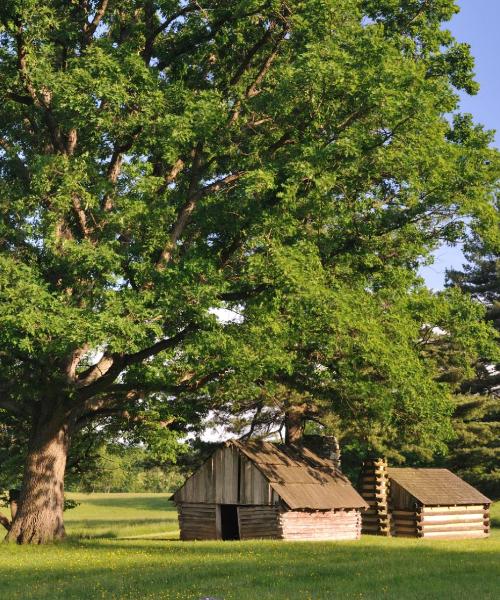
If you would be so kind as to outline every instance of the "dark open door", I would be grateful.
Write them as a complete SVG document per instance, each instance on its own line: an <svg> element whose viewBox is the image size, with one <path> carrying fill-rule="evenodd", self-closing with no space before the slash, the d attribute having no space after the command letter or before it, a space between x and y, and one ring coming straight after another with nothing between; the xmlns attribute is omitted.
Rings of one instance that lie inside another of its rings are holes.
<svg viewBox="0 0 500 600"><path fill-rule="evenodd" d="M222 540L240 540L237 506L235 505L226 505L220 504L221 534Z"/></svg>

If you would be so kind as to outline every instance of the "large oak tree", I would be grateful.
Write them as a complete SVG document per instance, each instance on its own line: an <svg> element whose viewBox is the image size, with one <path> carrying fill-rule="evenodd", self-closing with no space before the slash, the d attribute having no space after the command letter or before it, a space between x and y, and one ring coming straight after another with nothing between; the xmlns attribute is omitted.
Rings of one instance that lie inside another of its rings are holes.
<svg viewBox="0 0 500 600"><path fill-rule="evenodd" d="M316 314L297 308L318 290L348 288L369 294L380 287L376 274L384 273L384 286L390 288L391 273L413 272L420 259L444 239L452 243L462 235L462 224L492 226L491 192L497 173L497 158L467 119L446 117L457 108L457 89L475 92L468 46L455 42L441 25L457 11L452 0L248 0L244 2L149 0L7 0L0 6L0 201L0 306L0 409L31 424L19 509L6 538L20 543L49 541L65 535L62 515L64 470L72 436L93 419L156 420L165 430L210 406L210 386L222 382L244 368L249 347L268 365L279 364L280 350L266 343L279 315L297 314L296 327L306 326ZM212 312L223 305L244 312L243 324L224 327ZM408 368L405 376L422 380L422 371ZM349 321L337 325L349 333ZM336 302L333 291L323 302ZM368 362L378 360L374 347Z"/></svg>

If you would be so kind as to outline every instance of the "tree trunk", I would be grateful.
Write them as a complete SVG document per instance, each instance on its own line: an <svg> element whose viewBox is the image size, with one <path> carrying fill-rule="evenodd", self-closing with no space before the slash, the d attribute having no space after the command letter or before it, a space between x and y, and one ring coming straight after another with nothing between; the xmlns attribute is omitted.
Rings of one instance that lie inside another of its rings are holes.
<svg viewBox="0 0 500 600"><path fill-rule="evenodd" d="M63 539L65 535L63 516L64 492L64 478L69 442L68 426L56 419L35 427L30 441L25 467L23 480L16 514L5 540L22 544L40 544Z"/></svg>
<svg viewBox="0 0 500 600"><path fill-rule="evenodd" d="M15 489L12 490L9 490L9 502L11 514L11 518L13 521L17 513L17 510L19 498L19 490Z"/></svg>
<svg viewBox="0 0 500 600"><path fill-rule="evenodd" d="M285 413L285 443L288 445L300 445L302 441L305 417L306 407L305 405L299 406L293 405L288 408Z"/></svg>

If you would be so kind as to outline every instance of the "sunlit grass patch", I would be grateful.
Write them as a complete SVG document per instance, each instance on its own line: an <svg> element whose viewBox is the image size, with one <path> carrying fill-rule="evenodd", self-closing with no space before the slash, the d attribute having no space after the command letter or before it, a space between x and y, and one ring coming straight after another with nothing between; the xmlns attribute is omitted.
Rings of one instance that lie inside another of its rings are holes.
<svg viewBox="0 0 500 600"><path fill-rule="evenodd" d="M0 546L0 597L12 600L37 600L98 598L118 600L147 599L199 599L207 595L226 600L381 599L497 599L500 586L500 530L496 529L488 540L433 541L365 536L358 542L292 542L270 541L235 542L176 542L177 525L175 508L168 502L168 494L112 494L91 496L71 496L81 502L79 507L66 513L69 539L66 543L43 547ZM496 504L492 512L494 519L500 519L500 505Z"/></svg>

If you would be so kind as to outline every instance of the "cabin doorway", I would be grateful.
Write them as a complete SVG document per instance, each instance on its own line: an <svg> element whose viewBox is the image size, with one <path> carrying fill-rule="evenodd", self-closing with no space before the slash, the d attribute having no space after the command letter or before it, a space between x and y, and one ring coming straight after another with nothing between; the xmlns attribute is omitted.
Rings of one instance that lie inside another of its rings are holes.
<svg viewBox="0 0 500 600"><path fill-rule="evenodd" d="M240 536L238 516L238 509L236 505L222 504L219 506L220 514L220 527L222 540L239 540Z"/></svg>

